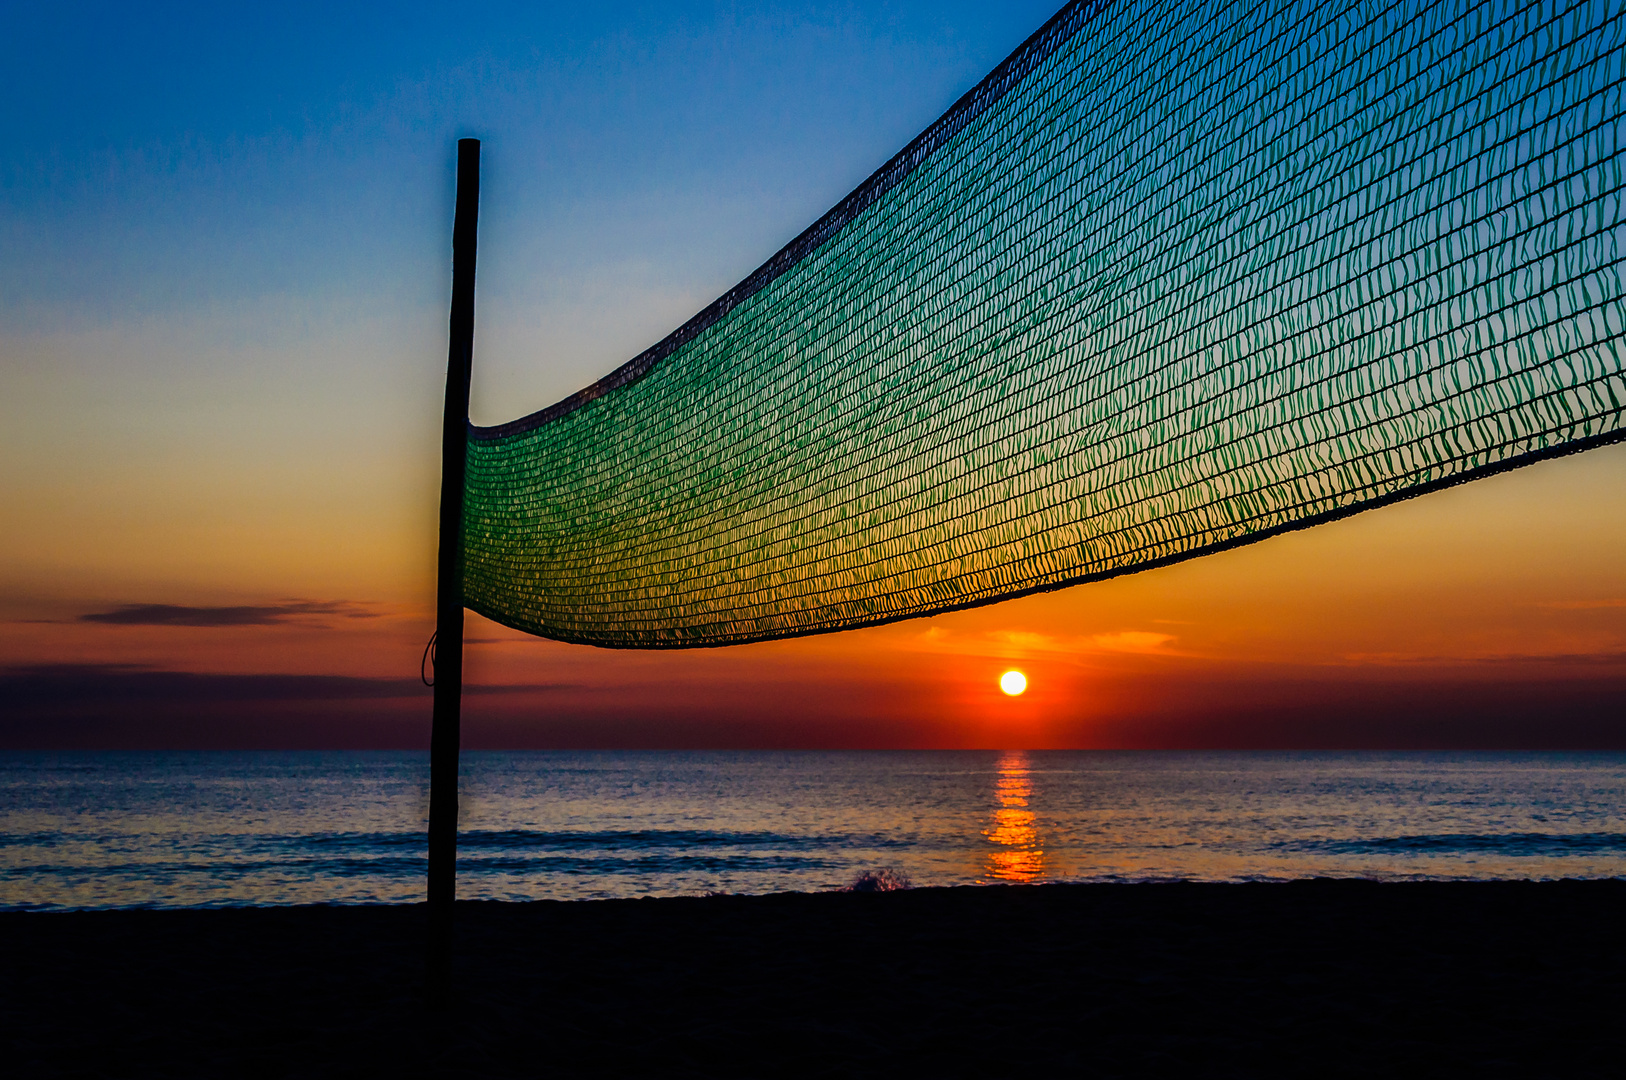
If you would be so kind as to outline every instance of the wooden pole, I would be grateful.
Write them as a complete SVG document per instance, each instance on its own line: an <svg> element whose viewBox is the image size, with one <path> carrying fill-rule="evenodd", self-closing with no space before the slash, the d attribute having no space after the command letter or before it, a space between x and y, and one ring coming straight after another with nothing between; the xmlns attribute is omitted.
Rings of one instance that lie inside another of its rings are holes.
<svg viewBox="0 0 1626 1080"><path fill-rule="evenodd" d="M444 1000L450 990L456 870L458 771L464 614L462 588L462 531L468 433L468 413L473 347L480 141L464 138L459 140L453 243L453 263L449 353L444 416L441 502L440 507L433 727L431 735L428 898L429 914L428 986L431 999Z"/></svg>

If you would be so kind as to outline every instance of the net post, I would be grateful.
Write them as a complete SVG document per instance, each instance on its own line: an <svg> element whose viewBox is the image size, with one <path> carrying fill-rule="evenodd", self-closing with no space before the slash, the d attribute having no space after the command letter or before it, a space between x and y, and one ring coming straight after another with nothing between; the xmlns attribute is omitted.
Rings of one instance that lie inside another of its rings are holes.
<svg viewBox="0 0 1626 1080"><path fill-rule="evenodd" d="M443 427L442 480L439 525L434 698L430 764L427 989L432 1002L446 1002L450 992L456 871L458 771L464 616L462 580L462 532L474 322L474 297L479 191L480 141L462 138L458 148L448 366Z"/></svg>

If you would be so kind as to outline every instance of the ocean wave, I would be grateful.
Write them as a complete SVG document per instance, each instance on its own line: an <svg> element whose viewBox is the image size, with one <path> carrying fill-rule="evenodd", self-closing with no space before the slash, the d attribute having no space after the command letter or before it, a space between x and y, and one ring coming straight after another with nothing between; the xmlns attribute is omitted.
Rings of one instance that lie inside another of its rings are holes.
<svg viewBox="0 0 1626 1080"><path fill-rule="evenodd" d="M904 848L916 845L918 838L893 834L797 834L766 831L664 830L539 831L537 830L471 830L458 833L459 852L532 850L573 852L735 848L798 851L846 849ZM322 852L427 851L426 832L416 831L291 833L250 835L200 834L170 838L172 843L201 850L218 843L238 848L308 850ZM116 847L151 841L142 834L58 832L0 834L0 847L52 849L73 843Z"/></svg>
<svg viewBox="0 0 1626 1080"><path fill-rule="evenodd" d="M258 874L280 874L311 878L388 877L423 877L427 871L427 857L378 856L374 857L299 858L99 862L93 865L47 864L0 868L0 882L51 875L60 878L159 878L205 874L215 881ZM661 875L782 872L831 869L845 865L837 860L797 855L735 855L662 853L643 856L587 856L565 855L458 857L458 875L521 874Z"/></svg>
<svg viewBox="0 0 1626 1080"><path fill-rule="evenodd" d="M1269 846L1276 851L1335 854L1430 853L1485 853L1515 856L1542 856L1589 855L1626 852L1626 834L1601 832L1569 833L1512 832L1496 834L1437 833L1371 837L1277 841Z"/></svg>
<svg viewBox="0 0 1626 1080"><path fill-rule="evenodd" d="M463 831L457 836L460 853L494 850L605 851L734 848L768 848L797 851L849 848L885 848L910 846L913 840L895 835L799 834L781 832L671 829L556 831L512 829ZM425 848L426 840L423 832L309 834L283 838L288 842L317 849L362 849Z"/></svg>

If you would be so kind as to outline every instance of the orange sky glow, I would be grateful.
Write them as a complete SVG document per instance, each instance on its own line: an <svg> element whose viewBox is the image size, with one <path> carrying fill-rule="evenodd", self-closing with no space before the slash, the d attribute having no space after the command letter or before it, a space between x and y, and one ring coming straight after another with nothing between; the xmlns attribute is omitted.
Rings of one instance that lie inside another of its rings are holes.
<svg viewBox="0 0 1626 1080"><path fill-rule="evenodd" d="M952 614L840 634L714 650L623 652L544 642L470 615L464 738L466 747L994 747L1586 745L1618 743L1626 670L1626 567L1617 543L1626 532L1626 446L1561 459L1239 549L1127 577ZM421 650L431 628L432 483L418 496L417 527L366 532L367 501L357 502L354 543L287 542L331 531L326 508L268 501L285 515L270 538L245 527L241 543L226 543L191 515L158 513L131 521L131 507L76 507L55 517L44 507L4 537L10 608L0 638L15 671L79 668L112 675L108 694L128 698L122 710L95 696L20 710L4 732L11 744L424 746L430 694L417 681ZM249 609L241 624L205 626L86 620L135 604ZM227 682L145 699L141 677L174 670L222 679L279 676L267 693ZM1022 697L1000 693L999 675L1016 666L1030 679ZM181 497L208 501L206 484Z"/></svg>

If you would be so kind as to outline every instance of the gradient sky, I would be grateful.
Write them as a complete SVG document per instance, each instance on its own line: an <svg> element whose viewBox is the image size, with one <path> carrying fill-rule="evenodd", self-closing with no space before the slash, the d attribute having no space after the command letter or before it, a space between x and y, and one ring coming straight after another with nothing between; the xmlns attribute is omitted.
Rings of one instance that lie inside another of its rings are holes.
<svg viewBox="0 0 1626 1080"><path fill-rule="evenodd" d="M10 4L0 16L0 378L0 746L426 746L430 710L417 665L430 629L455 139L485 140L473 419L490 424L531 412L590 382L657 340L753 269L923 129L1052 13L1052 2L1003 4L283 5L254 14L216 5ZM1626 746L1626 446L1541 465L1192 563L969 612L826 637L694 653L615 653L530 639L471 616L465 746ZM1023 699L1003 699L995 679L1014 664L1031 678Z"/></svg>

